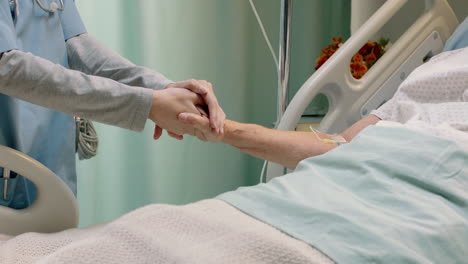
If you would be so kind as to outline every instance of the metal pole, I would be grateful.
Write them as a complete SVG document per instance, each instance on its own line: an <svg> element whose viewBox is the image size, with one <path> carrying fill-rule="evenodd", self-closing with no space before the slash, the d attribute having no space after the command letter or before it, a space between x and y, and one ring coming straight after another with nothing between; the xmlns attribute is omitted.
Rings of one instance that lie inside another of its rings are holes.
<svg viewBox="0 0 468 264"><path fill-rule="evenodd" d="M288 102L288 88L290 68L290 42L291 20L292 16L293 0L281 0L281 14L280 37L280 43L279 45L280 49L279 54L279 66L278 70L279 74L278 95L278 114L278 123L283 115L286 109Z"/></svg>

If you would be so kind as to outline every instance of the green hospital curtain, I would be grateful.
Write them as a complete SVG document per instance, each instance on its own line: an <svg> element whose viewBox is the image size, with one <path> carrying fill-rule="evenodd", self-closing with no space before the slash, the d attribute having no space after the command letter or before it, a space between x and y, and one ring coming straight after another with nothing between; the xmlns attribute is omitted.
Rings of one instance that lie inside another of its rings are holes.
<svg viewBox="0 0 468 264"><path fill-rule="evenodd" d="M294 12L294 18L292 22L292 43L290 87L292 96L310 76L314 71L316 64L315 59L319 57L321 53L321 49L330 44L332 37L343 37L345 40L349 38L350 32L350 0L334 0L330 1L318 0L313 1L305 0L295 1ZM319 95L312 102L304 114L313 115L324 115L328 109L328 103L326 97ZM315 13L310 11L315 9Z"/></svg>
<svg viewBox="0 0 468 264"><path fill-rule="evenodd" d="M208 80L213 83L220 103L230 119L242 122L257 123L271 128L276 118L276 68L249 5L248 0L76 0L77 4L89 33L114 50L135 63L160 71L173 81L194 78ZM99 155L91 160L78 162L78 193L81 226L111 220L131 210L149 203L161 203L182 204L215 196L220 193L242 186L256 184L263 162L224 144L204 143L188 136L181 142L164 135L159 141L152 140L153 125L149 121L143 133L137 133L97 123L100 140ZM349 32L349 0L296 0L294 12L296 12L293 36L292 88L299 86L310 74L311 64L331 35ZM254 0L275 49L278 45L280 0Z"/></svg>

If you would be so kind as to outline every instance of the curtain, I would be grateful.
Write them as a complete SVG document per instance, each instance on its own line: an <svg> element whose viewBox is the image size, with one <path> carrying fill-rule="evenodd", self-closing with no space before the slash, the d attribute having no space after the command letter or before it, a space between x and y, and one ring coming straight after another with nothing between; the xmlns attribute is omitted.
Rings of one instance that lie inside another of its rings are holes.
<svg viewBox="0 0 468 264"><path fill-rule="evenodd" d="M350 15L351 1L347 0L316 0L310 1L306 0L294 1L293 10L294 14L292 33L291 75L290 84L290 100L306 80L314 73L316 64L315 60L320 56L321 50L330 44L333 37L343 37L345 41L350 35ZM328 102L325 96L319 95L314 99L304 113L309 115L324 116L328 110Z"/></svg>
<svg viewBox="0 0 468 264"><path fill-rule="evenodd" d="M219 100L229 119L272 127L276 117L276 104L277 76L276 67L261 34L247 0L88 0L76 0L77 4L89 33L114 50L137 64L157 70L173 80L181 80L193 78L208 80L213 83ZM91 160L78 162L78 196L81 226L111 220L131 210L149 203L183 204L211 197L238 187L256 184L261 170L262 161L244 154L229 146L222 144L203 143L188 136L181 142L164 135L158 142L152 139L153 124L148 122L143 133L137 133L97 123L100 145L98 156ZM295 0L292 66L291 84L298 87L311 73L312 65L322 46L327 43L331 35L349 31L349 1ZM280 0L254 0L274 47L278 47Z"/></svg>

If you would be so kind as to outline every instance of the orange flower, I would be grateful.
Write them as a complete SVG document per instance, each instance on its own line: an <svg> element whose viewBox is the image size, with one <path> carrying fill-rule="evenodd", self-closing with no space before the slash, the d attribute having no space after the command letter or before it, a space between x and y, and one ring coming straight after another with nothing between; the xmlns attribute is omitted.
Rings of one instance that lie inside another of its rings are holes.
<svg viewBox="0 0 468 264"><path fill-rule="evenodd" d="M316 60L317 66L315 68L316 70L322 66L329 58L331 56L325 55L327 54L323 54Z"/></svg>
<svg viewBox="0 0 468 264"><path fill-rule="evenodd" d="M365 58L366 64L369 69L377 60L377 57L375 56L376 55L372 53L368 55Z"/></svg>
<svg viewBox="0 0 468 264"><path fill-rule="evenodd" d="M383 56L382 51L380 47L380 45L375 45L372 51L372 52L376 57L380 57L382 54Z"/></svg>
<svg viewBox="0 0 468 264"><path fill-rule="evenodd" d="M339 37L337 38L333 37L332 39L332 43L337 46L342 43L343 39L343 37Z"/></svg>
<svg viewBox="0 0 468 264"><path fill-rule="evenodd" d="M368 42L360 49L358 53L362 55L368 54L373 49L374 45L373 43L369 41L370 42Z"/></svg>
<svg viewBox="0 0 468 264"><path fill-rule="evenodd" d="M352 76L357 79L359 79L368 71L368 67L365 65L358 63L352 63L350 66Z"/></svg>
<svg viewBox="0 0 468 264"><path fill-rule="evenodd" d="M359 79L370 69L385 52L385 48L388 43L388 39L382 39L378 42L374 42L368 41L352 58L350 64L350 69L351 73L354 78ZM317 64L315 68L316 70L320 68L337 50L340 46L343 41L343 37L336 38L332 38L332 43L325 48L321 50L321 55L316 60Z"/></svg>
<svg viewBox="0 0 468 264"><path fill-rule="evenodd" d="M362 55L358 53L354 55L351 61L355 63L363 63L364 59Z"/></svg>
<svg viewBox="0 0 468 264"><path fill-rule="evenodd" d="M330 56L337 50L332 48L334 47L328 46L327 48L323 49L322 50L322 54Z"/></svg>

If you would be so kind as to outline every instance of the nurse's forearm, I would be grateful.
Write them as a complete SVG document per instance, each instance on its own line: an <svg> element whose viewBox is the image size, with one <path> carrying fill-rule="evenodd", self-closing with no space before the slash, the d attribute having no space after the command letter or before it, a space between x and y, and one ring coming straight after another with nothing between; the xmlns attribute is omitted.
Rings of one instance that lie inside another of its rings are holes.
<svg viewBox="0 0 468 264"><path fill-rule="evenodd" d="M244 152L254 156L281 164L291 169L295 168L300 161L306 158L322 154L336 147L336 144L326 144L318 140L314 134L310 132L282 131L270 129L257 125L240 123L227 120L225 126L225 135L223 141L239 149ZM320 135L326 138L328 135L322 134Z"/></svg>
<svg viewBox="0 0 468 264"><path fill-rule="evenodd" d="M140 131L144 128L152 103L153 91L149 89L128 86L106 78L87 75L81 72L70 70L29 53L18 51L6 52L0 62L0 93L11 96L58 111L125 128Z"/></svg>
<svg viewBox="0 0 468 264"><path fill-rule="evenodd" d="M158 90L163 89L172 82L159 73L144 67L138 66L129 61L101 43L93 37L87 34L82 35L72 38L67 41L67 46L69 65L71 69L83 72L87 74L108 78L127 85L132 86L143 87Z"/></svg>

